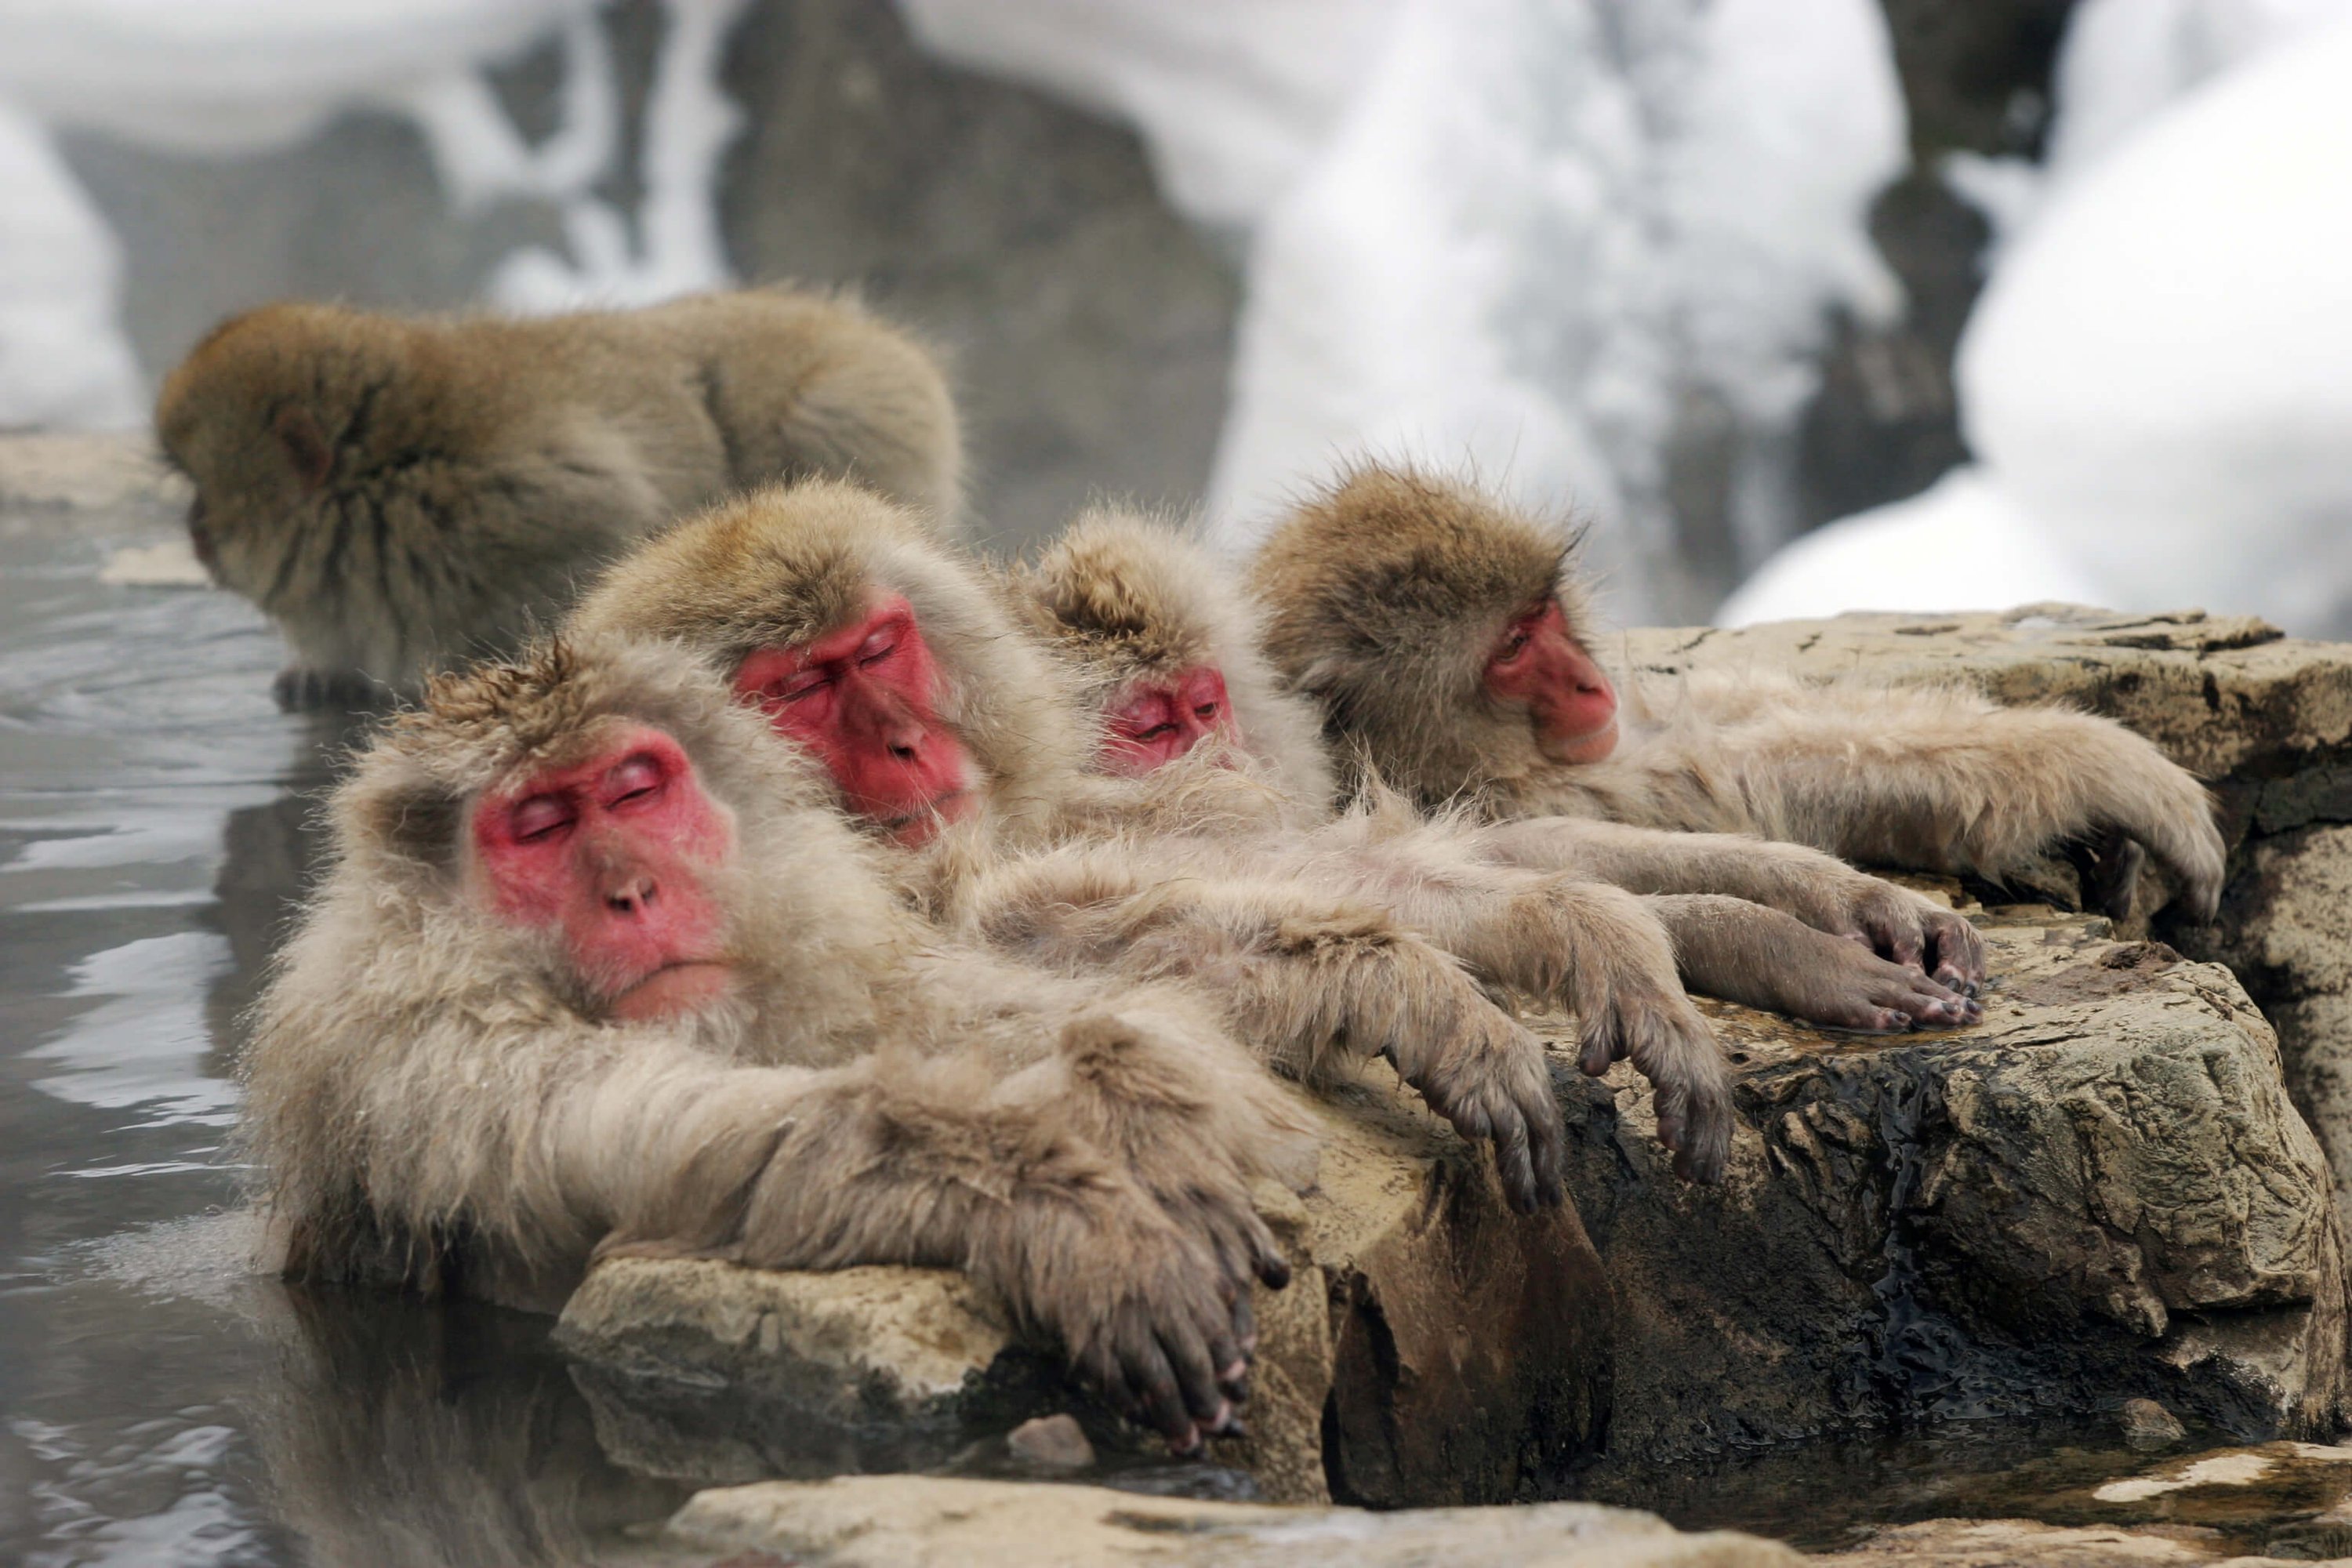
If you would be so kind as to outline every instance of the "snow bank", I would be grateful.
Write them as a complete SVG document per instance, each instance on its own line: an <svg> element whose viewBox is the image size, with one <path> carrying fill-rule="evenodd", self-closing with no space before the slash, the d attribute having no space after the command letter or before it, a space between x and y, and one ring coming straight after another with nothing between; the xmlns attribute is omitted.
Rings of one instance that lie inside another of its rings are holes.
<svg viewBox="0 0 2352 1568"><path fill-rule="evenodd" d="M137 364L115 321L121 260L113 237L57 153L40 123L0 100L0 426L130 426L144 419L145 400Z"/></svg>
<svg viewBox="0 0 2352 1568"><path fill-rule="evenodd" d="M1225 230L1245 231L1256 223L1320 148L1391 20L1396 0L898 0L918 44L944 60L1033 84L1138 128L1170 203L1198 221Z"/></svg>
<svg viewBox="0 0 2352 1568"><path fill-rule="evenodd" d="M1646 615L1677 574L1678 547L1665 490L1668 447L1692 399L1717 403L1733 423L1735 529L1755 553L1787 532L1790 432L1815 382L1813 362L1833 306L1881 320L1900 301L1863 229L1868 200L1904 163L1904 114L1883 19L1872 0L1405 0L1372 72L1324 153L1269 216L1252 253L1231 413L1218 458L1211 510L1228 542L1246 541L1280 499L1348 453L1370 449L1472 468L1533 506L1574 508L1592 522L1591 555L1616 582L1622 613Z"/></svg>
<svg viewBox="0 0 2352 1568"><path fill-rule="evenodd" d="M2127 610L2189 606L2262 614L2310 635L2352 636L2352 23L2309 26L2352 6L2242 0L2092 0L2068 40L2060 84L2089 106L2076 123L2074 99L2062 99L2048 199L2004 250L1962 342L1957 376L1965 430L1980 467L1918 501L1849 519L1787 548L1722 607L1727 623L1866 607L1971 608L2054 595L2045 582L2054 564L2084 580L2078 596ZM2147 103L2187 82L2203 83L2161 111ZM1982 569L1951 576L1963 554Z"/></svg>

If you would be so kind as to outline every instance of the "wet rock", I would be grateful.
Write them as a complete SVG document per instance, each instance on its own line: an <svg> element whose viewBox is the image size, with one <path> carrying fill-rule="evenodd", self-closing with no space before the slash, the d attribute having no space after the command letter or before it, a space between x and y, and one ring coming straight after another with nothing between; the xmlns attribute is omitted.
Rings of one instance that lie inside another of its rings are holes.
<svg viewBox="0 0 2352 1568"><path fill-rule="evenodd" d="M1073 1471L1089 1468L1095 1462L1095 1449L1076 1418L1065 1413L1026 1421L1007 1436L1007 1450L1016 1461L1043 1469Z"/></svg>
<svg viewBox="0 0 2352 1568"><path fill-rule="evenodd" d="M2126 1400L2117 1415L2126 1444L2137 1449L2158 1449L2174 1446L2187 1439L2187 1431L2179 1419L2160 1404L2146 1397Z"/></svg>
<svg viewBox="0 0 2352 1568"><path fill-rule="evenodd" d="M1727 1005L1706 1004L1740 1073L1733 1162L1719 1189L1676 1183L1658 1150L1647 1083L1622 1067L1570 1100L1573 1193L1618 1295L1610 1453L1578 1494L1619 1500L1640 1496L1646 1468L1689 1456L1929 1419L2100 1408L2155 1390L2173 1407L2254 1437L2330 1430L2345 1387L2345 1277L2328 1170L2282 1088L2274 1037L2228 972L2149 943L2113 941L2105 920L2043 909L1970 910L1988 934L1995 978L1979 1026L1874 1041L1822 1034Z"/></svg>
<svg viewBox="0 0 2352 1568"><path fill-rule="evenodd" d="M1733 1532L1679 1533L1653 1515L1580 1503L1553 1503L1510 1509L1414 1510L1377 1515L1354 1510L1286 1508L1152 1497L1086 1487L905 1477L846 1478L819 1483L771 1483L698 1493L667 1526L666 1544L705 1552L761 1551L837 1568L1087 1568L1129 1563L1247 1568L1392 1568L1442 1562L1464 1568L1793 1568L1803 1560L1785 1546Z"/></svg>
<svg viewBox="0 0 2352 1568"><path fill-rule="evenodd" d="M1626 637L1633 662L1644 674L1765 667L1833 676L1862 668L1888 680L1967 680L2004 703L2065 701L2119 719L2211 784L2232 857L2221 916L2212 927L2191 927L2160 912L2153 931L2189 956L2229 964L2279 1034L2288 1090L2326 1152L2342 1204L2352 1197L2352 645L2291 639L2260 620L2189 612L2139 616L2062 605L2038 605L1998 614L1860 615L1729 630L1636 631ZM2048 894L2064 895L2062 868Z"/></svg>
<svg viewBox="0 0 2352 1568"><path fill-rule="evenodd" d="M1261 1200L1295 1267L1287 1290L1260 1293L1247 1439L1217 1441L1213 1458L1244 1470L1261 1497L1286 1501L1341 1498L1388 1506L1507 1500L1551 1484L1593 1451L1606 1414L1611 1290L1572 1207L1528 1221L1508 1212L1483 1155L1405 1099L1390 1079L1340 1089L1316 1187L1302 1199L1269 1187ZM777 1433L834 1432L819 1460L856 1468L878 1425L936 1432L939 1447L1071 1404L1050 1350L1016 1341L997 1301L958 1274L872 1268L827 1276L748 1270L704 1261L617 1259L598 1267L563 1312L558 1342L606 1380L616 1433L634 1409L662 1405L663 1421L627 1440L663 1473L684 1473L681 1442L768 1453L796 1473L815 1473L799 1450L776 1456ZM1118 1424L1089 1408L1104 1433Z"/></svg>

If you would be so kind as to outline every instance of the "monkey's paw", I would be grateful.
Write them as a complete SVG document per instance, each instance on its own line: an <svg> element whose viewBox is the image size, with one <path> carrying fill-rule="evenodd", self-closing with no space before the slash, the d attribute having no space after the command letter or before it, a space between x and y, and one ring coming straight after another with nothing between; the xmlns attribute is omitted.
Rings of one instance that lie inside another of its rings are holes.
<svg viewBox="0 0 2352 1568"><path fill-rule="evenodd" d="M1676 1174L1705 1184L1720 1181L1727 1159L1732 1117L1729 1073L1708 1024L1677 984L1671 992L1632 984L1614 986L1605 1004L1580 1016L1580 1067L1589 1076L1601 1076L1615 1060L1627 1059L1654 1085L1660 1142L1675 1153Z"/></svg>
<svg viewBox="0 0 2352 1568"><path fill-rule="evenodd" d="M1072 1367L1118 1413L1158 1432L1175 1454L1197 1453L1206 1436L1243 1433L1236 1408L1245 1397L1252 1334L1248 1284L1228 1279L1208 1245L1164 1222L1125 1230L1078 1255L1040 1266L1047 1279L1034 1297L1037 1318L1060 1334L1070 1352ZM1270 1263L1257 1276L1272 1289L1286 1282L1289 1271L1277 1254L1269 1253ZM1074 1278L1095 1283L1067 1295Z"/></svg>
<svg viewBox="0 0 2352 1568"><path fill-rule="evenodd" d="M1839 886L1828 919L1818 923L1835 934L1854 938L1885 961L1916 970L1947 990L1972 996L1987 977L1990 968L1982 936L1964 916L1920 894L1865 873L1853 871Z"/></svg>
<svg viewBox="0 0 2352 1568"><path fill-rule="evenodd" d="M1467 1140L1489 1140L1507 1199L1517 1212L1527 1214L1559 1204L1564 1198L1565 1129L1540 1043L1513 1018L1482 999L1460 1010L1457 1025L1432 1048L1408 1057L1391 1053L1402 1077Z"/></svg>
<svg viewBox="0 0 2352 1568"><path fill-rule="evenodd" d="M1816 1026L1870 1033L1893 1033L1915 1027L1945 1028L1964 1026L1980 1021L1983 1008L1969 993L1944 984L1915 965L1890 962L1869 951L1861 936L1843 940L1822 935L1817 947L1794 960L1780 976L1778 1009Z"/></svg>

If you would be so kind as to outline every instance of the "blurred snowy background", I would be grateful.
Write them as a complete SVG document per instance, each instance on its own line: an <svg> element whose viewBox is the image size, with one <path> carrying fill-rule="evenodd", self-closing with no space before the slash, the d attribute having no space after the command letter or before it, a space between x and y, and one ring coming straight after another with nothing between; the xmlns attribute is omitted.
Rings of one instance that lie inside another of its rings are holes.
<svg viewBox="0 0 2352 1568"><path fill-rule="evenodd" d="M1536 504L1580 513L1621 620L1747 619L1857 608L1947 609L2054 599L2262 613L2310 635L2352 636L2352 0L0 0L0 426L136 426L156 379L222 313L289 294L392 306L550 310L778 277L848 282L949 349L972 426L982 521L1007 543L1048 531L1096 490L1205 506L1234 543L1342 453L1370 449L1471 469Z"/></svg>

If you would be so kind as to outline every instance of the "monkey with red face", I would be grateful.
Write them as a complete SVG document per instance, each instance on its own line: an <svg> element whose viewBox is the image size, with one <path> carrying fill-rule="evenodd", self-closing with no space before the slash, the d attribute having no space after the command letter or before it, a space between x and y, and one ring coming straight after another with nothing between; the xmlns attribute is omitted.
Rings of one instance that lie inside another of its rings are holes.
<svg viewBox="0 0 2352 1568"><path fill-rule="evenodd" d="M2105 719L2053 707L2006 709L1960 689L1801 684L1763 677L1684 682L1637 705L1661 716L1628 723L1614 684L1590 650L1591 616L1565 539L1466 486L1369 464L1293 511L1271 532L1249 566L1249 584L1265 611L1265 648L1292 689L1314 700L1341 756L1427 805L1461 804L1497 824L1497 850L1552 865L1557 837L1530 820L1569 815L1626 826L1585 839L1580 863L1625 886L1660 892L1729 891L1781 907L1827 929L1874 932L1870 913L1787 865L1727 850L1718 835L1751 835L1862 862L1999 879L2062 840L2094 844L2109 909L2126 913L2145 856L2151 851L2196 917L2211 918L2221 885L2223 847L2202 786L2146 741ZM1940 931L1892 931L1896 957L1936 963Z"/></svg>
<svg viewBox="0 0 2352 1568"><path fill-rule="evenodd" d="M1182 1448L1230 1423L1249 1343L1247 1294L1286 1271L1247 1194L1254 1178L1298 1175L1309 1150L1305 1115L1189 993L1171 986L1080 984L952 942L893 898L874 843L838 816L830 781L768 732L700 663L672 647L607 641L540 647L518 662L440 679L374 742L334 795L335 859L264 995L246 1064L245 1140L268 1174L269 1209L293 1276L393 1282L551 1308L600 1251L686 1252L786 1268L892 1262L962 1268L999 1289L1021 1318L1063 1338L1078 1370Z"/></svg>
<svg viewBox="0 0 2352 1568"><path fill-rule="evenodd" d="M849 485L809 482L750 496L678 526L618 565L584 597L573 623L583 630L673 638L702 652L777 731L829 761L843 798L905 850L910 884L942 920L1068 973L1213 981L1230 1027L1283 1069L1309 1079L1350 1058L1383 1057L1466 1137L1491 1140L1508 1198L1523 1208L1558 1200L1564 1136L1540 1044L1482 990L1482 983L1575 1009L1591 1060L1629 1056L1661 1085L1662 1129L1696 1176L1719 1172L1729 1135L1728 1088L1711 1036L1675 977L1671 942L1656 921L1620 890L1511 867L1391 889L1378 860L1288 833L1302 807L1251 766L1163 769L1133 783L1091 770L1092 738L1061 679L978 568L929 539L880 497ZM1409 820L1363 821L1358 829L1395 853L1443 831Z"/></svg>

